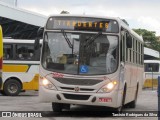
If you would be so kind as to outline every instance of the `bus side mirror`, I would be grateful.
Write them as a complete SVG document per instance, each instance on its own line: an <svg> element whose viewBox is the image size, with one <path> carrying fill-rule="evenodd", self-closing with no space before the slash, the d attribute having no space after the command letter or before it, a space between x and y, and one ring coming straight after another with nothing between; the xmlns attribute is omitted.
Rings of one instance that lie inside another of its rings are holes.
<svg viewBox="0 0 160 120"><path fill-rule="evenodd" d="M132 39L131 35L127 33L126 38L126 44L127 48L132 48Z"/></svg>
<svg viewBox="0 0 160 120"><path fill-rule="evenodd" d="M40 27L37 32L37 38L35 40L34 46L35 50L39 49L40 47L40 38L42 38L43 34L44 28Z"/></svg>

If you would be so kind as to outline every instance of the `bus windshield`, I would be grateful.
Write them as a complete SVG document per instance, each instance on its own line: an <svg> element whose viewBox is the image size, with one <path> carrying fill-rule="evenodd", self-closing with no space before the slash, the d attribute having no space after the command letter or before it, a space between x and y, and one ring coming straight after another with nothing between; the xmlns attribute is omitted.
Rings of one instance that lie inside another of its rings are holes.
<svg viewBox="0 0 160 120"><path fill-rule="evenodd" d="M115 72L117 68L118 64L118 36L114 35L110 35L99 33L86 33L88 32L83 33L69 32L62 31L60 32L45 32L44 37L43 53L42 58L42 64L45 69L55 72L58 72L66 74L76 74L95 75L111 73Z"/></svg>

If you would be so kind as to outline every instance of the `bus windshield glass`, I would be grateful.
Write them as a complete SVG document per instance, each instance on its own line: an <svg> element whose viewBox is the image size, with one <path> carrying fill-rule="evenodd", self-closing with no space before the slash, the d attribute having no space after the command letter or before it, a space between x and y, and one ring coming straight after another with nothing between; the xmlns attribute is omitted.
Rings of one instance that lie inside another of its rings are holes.
<svg viewBox="0 0 160 120"><path fill-rule="evenodd" d="M58 72L66 74L83 74L87 75L87 74L91 75L111 73L115 72L117 68L118 64L118 36L114 35L110 35L99 33L82 33L68 32L63 31L59 32L45 32L44 35L43 56L42 54L42 66L46 69L54 72Z"/></svg>

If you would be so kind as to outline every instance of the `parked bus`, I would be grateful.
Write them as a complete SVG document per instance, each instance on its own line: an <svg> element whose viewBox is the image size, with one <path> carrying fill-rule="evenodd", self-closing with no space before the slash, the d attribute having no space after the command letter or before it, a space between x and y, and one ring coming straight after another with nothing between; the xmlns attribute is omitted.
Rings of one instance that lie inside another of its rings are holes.
<svg viewBox="0 0 160 120"><path fill-rule="evenodd" d="M3 82L2 93L5 95L11 96L15 96L19 94L21 91L32 90L38 90L39 82L39 73L40 55L40 49L35 50L34 48L34 44L35 40L22 40L8 39L4 39L3 60L4 58L3 65Z"/></svg>
<svg viewBox="0 0 160 120"><path fill-rule="evenodd" d="M158 85L158 77L160 74L160 61L158 60L144 60L144 66L145 72L144 76L145 80L144 85L145 89L147 87L157 87Z"/></svg>
<svg viewBox="0 0 160 120"><path fill-rule="evenodd" d="M2 29L0 25L0 88L1 90L2 82L2 67L3 61L2 63L3 57L3 40L2 42L3 38L2 33Z"/></svg>
<svg viewBox="0 0 160 120"><path fill-rule="evenodd" d="M137 34L126 25L121 19L117 18L106 17L84 16L58 15L60 16L50 16L48 20L44 29L43 44L40 67L40 81L39 96L41 101L46 102L52 102L52 107L54 112L60 112L66 108L70 108L71 104L99 106L105 106L114 108L118 111L121 111L123 106L126 104L134 108L136 105L137 97L142 88L143 82L143 75L144 71L143 62L143 41L142 37Z"/></svg>

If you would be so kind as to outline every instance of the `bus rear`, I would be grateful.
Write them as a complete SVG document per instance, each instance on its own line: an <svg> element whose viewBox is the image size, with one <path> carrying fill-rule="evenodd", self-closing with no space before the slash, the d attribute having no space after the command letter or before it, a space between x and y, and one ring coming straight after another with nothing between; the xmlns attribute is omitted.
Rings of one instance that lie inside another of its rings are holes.
<svg viewBox="0 0 160 120"><path fill-rule="evenodd" d="M2 71L3 57L3 43L2 39L3 39L2 33L2 29L0 25L0 89L2 85Z"/></svg>

